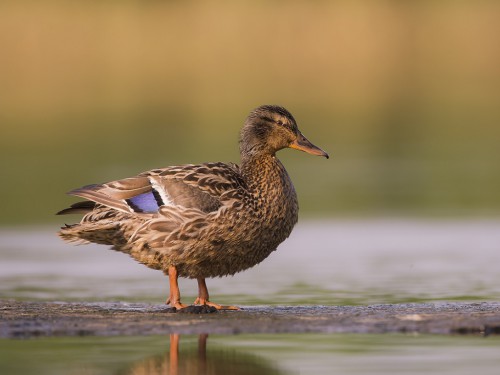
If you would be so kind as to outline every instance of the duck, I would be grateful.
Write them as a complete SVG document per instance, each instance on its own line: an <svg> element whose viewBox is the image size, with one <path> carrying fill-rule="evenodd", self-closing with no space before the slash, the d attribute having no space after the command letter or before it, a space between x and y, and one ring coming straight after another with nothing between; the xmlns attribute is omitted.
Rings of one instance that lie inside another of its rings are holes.
<svg viewBox="0 0 500 375"><path fill-rule="evenodd" d="M285 168L275 154L282 149L291 148L329 159L328 153L311 143L301 132L292 114L283 107L275 105L263 105L250 112L240 132L240 164L217 162L178 165L146 171L135 176L100 184L93 184L72 190L68 194L83 199L56 214L83 214L80 223L64 225L57 234L66 242L77 244L93 243L107 245L112 249L127 254L147 267L162 271L169 279L169 293L166 304L178 311L191 306L203 306L218 310L238 310L238 306L224 306L211 301L205 279L233 275L261 263L289 236L298 220L298 201L295 189ZM198 295L192 305L182 304L178 281L179 277L198 280Z"/></svg>

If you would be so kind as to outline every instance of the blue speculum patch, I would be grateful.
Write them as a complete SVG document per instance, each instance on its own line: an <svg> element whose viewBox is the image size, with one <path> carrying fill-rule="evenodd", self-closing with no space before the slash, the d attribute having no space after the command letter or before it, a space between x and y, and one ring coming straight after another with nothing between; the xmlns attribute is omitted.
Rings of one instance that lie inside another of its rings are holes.
<svg viewBox="0 0 500 375"><path fill-rule="evenodd" d="M153 191L150 192L144 193L131 198L126 200L129 206L136 212L158 212L159 206L155 197Z"/></svg>

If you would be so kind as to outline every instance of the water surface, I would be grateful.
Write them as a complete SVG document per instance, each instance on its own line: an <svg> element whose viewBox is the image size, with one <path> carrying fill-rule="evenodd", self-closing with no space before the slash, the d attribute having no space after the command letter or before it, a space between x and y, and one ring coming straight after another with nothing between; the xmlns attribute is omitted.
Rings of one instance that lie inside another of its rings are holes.
<svg viewBox="0 0 500 375"><path fill-rule="evenodd" d="M308 222L300 223L289 240L260 265L233 277L208 280L212 299L219 303L243 305L324 305L394 303L411 301L500 300L500 221L491 220L443 221L393 219L371 221L367 220ZM0 340L0 374L215 374L389 374L497 374L500 367L500 337L410 335L312 334L276 334L271 335L197 336L182 336L177 347L175 337L99 337L43 338L31 340ZM97 245L73 246L65 244L56 237L54 228L0 230L0 298L26 300L162 302L168 291L166 277L137 263L125 255ZM184 302L195 300L196 283L192 280L180 280Z"/></svg>
<svg viewBox="0 0 500 375"><path fill-rule="evenodd" d="M181 336L177 347L174 337L117 337L49 338L25 341L0 340L0 370L2 374L44 375L69 374L75 375L136 374L286 374L438 374L470 375L474 373L483 374L498 374L500 339L496 337L484 338L470 337L336 334L332 335L310 334L284 335L245 335L200 337L192 336Z"/></svg>
<svg viewBox="0 0 500 375"><path fill-rule="evenodd" d="M212 299L220 303L245 305L364 304L443 300L500 300L500 274L496 265L500 264L500 221L488 220L444 221L391 219L370 221L366 220L310 222L300 223L290 237L262 264L234 276L207 280ZM125 301L159 303L165 299L168 291L167 279L161 272L149 269L121 253L108 250L106 246L94 245L73 246L64 243L54 234L57 228L0 230L0 298L48 300ZM180 279L180 285L184 301L194 300L197 292L195 280Z"/></svg>

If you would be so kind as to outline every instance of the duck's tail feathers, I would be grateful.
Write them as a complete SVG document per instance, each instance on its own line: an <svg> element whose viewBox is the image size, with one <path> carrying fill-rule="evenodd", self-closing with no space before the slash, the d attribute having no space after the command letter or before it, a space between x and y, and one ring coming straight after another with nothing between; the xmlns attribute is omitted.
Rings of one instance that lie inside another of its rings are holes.
<svg viewBox="0 0 500 375"><path fill-rule="evenodd" d="M100 223L97 225L94 223L90 223L66 225L57 233L65 242L76 244L86 244L91 242L100 244L115 245L120 242L127 242L122 239L123 235L121 232L118 224L113 222L106 223Z"/></svg>
<svg viewBox="0 0 500 375"><path fill-rule="evenodd" d="M95 202L91 201L83 201L72 204L69 208L67 208L62 210L56 213L56 215L77 214L85 214L90 212L95 208L96 204Z"/></svg>

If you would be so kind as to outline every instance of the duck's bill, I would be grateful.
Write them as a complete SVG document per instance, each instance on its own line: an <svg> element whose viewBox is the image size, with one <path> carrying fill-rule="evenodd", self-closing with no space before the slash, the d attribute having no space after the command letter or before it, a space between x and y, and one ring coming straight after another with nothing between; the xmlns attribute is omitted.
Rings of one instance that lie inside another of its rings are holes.
<svg viewBox="0 0 500 375"><path fill-rule="evenodd" d="M327 153L318 147L312 144L305 136L300 133L296 140L291 143L289 147L295 149L306 152L313 155L322 156L328 159L329 157L328 153Z"/></svg>

